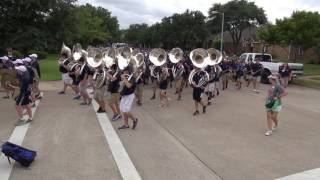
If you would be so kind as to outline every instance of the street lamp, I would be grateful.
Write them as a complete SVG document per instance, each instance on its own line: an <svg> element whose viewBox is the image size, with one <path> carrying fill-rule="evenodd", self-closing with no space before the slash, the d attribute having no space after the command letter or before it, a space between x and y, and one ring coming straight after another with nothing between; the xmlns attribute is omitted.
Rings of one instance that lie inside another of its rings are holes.
<svg viewBox="0 0 320 180"><path fill-rule="evenodd" d="M212 15L217 14L221 14L222 16L221 31L221 39L220 50L222 54L223 52L223 44L224 30L224 12L214 11L212 11ZM216 17L210 17L212 18L208 18L205 20L210 21L208 20L212 20Z"/></svg>

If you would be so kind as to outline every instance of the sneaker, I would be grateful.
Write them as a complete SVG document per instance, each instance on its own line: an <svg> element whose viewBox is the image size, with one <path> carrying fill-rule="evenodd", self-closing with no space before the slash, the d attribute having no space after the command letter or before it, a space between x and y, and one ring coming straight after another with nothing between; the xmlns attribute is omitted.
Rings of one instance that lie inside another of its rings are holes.
<svg viewBox="0 0 320 180"><path fill-rule="evenodd" d="M196 111L192 114L195 116L199 114L199 111Z"/></svg>
<svg viewBox="0 0 320 180"><path fill-rule="evenodd" d="M83 103L80 103L80 105L87 105L89 104L85 102L81 102Z"/></svg>
<svg viewBox="0 0 320 180"><path fill-rule="evenodd" d="M118 114L115 119L116 120L118 120L122 118L123 117L119 114Z"/></svg>
<svg viewBox="0 0 320 180"><path fill-rule="evenodd" d="M79 100L81 97L81 95L77 95L73 97L73 100Z"/></svg>
<svg viewBox="0 0 320 180"><path fill-rule="evenodd" d="M33 120L34 119L29 119L25 122L27 123L31 123Z"/></svg>
<svg viewBox="0 0 320 180"><path fill-rule="evenodd" d="M22 119L19 119L15 125L17 126L21 126L27 123L27 122Z"/></svg>
<svg viewBox="0 0 320 180"><path fill-rule="evenodd" d="M206 113L206 106L203 106L203 113Z"/></svg>
<svg viewBox="0 0 320 180"><path fill-rule="evenodd" d="M9 99L10 98L8 94L7 96L1 97L4 99Z"/></svg>
<svg viewBox="0 0 320 180"><path fill-rule="evenodd" d="M209 102L208 101L208 105L211 105L213 103Z"/></svg>
<svg viewBox="0 0 320 180"><path fill-rule="evenodd" d="M271 136L273 134L272 130L269 130L265 132L265 136Z"/></svg>
<svg viewBox="0 0 320 180"><path fill-rule="evenodd" d="M134 130L136 127L138 123L138 119L137 118L133 121L133 125L132 129Z"/></svg>
<svg viewBox="0 0 320 180"><path fill-rule="evenodd" d="M66 93L63 91L58 92L59 95L62 95Z"/></svg>
<svg viewBox="0 0 320 180"><path fill-rule="evenodd" d="M155 95L151 97L150 100L154 100L156 96Z"/></svg>
<svg viewBox="0 0 320 180"><path fill-rule="evenodd" d="M114 114L111 120L114 121L115 121L117 116L118 116L118 114Z"/></svg>
<svg viewBox="0 0 320 180"><path fill-rule="evenodd" d="M124 125L120 127L118 127L118 130L124 129L128 129L129 127L129 125Z"/></svg>

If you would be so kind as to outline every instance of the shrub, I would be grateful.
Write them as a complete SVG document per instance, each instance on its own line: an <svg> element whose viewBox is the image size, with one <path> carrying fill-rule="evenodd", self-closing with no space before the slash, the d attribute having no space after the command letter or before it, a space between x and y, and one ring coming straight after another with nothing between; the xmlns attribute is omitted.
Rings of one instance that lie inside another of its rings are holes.
<svg viewBox="0 0 320 180"><path fill-rule="evenodd" d="M38 59L45 59L48 55L48 53L44 51L33 50L29 50L31 51L28 51L28 55L33 54L37 54L38 55Z"/></svg>
<svg viewBox="0 0 320 180"><path fill-rule="evenodd" d="M13 50L12 53L13 57L20 58L22 57L22 53L21 52L17 50Z"/></svg>
<svg viewBox="0 0 320 180"><path fill-rule="evenodd" d="M310 59L312 60L309 60L307 64L315 64L316 63L314 59Z"/></svg>

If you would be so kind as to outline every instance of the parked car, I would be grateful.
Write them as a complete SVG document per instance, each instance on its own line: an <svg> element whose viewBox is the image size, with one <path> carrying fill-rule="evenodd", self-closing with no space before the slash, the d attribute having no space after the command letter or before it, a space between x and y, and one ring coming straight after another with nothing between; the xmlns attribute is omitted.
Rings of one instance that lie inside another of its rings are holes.
<svg viewBox="0 0 320 180"><path fill-rule="evenodd" d="M272 73L277 73L279 72L279 68L285 63L281 62L274 62L274 61L271 54L253 53L243 53L240 57L241 60L245 60L246 63L251 59L254 63L256 58L259 58L264 69L263 70L261 76L261 83L268 83L268 76ZM298 76L303 75L303 64L299 63L288 63L289 67L291 71L290 81L292 81L292 79Z"/></svg>

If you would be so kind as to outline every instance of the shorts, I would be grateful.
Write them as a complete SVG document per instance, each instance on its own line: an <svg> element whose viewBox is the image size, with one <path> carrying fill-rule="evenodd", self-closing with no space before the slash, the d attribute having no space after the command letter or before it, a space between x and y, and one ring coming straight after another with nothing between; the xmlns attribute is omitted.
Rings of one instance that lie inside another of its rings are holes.
<svg viewBox="0 0 320 180"><path fill-rule="evenodd" d="M223 83L224 82L228 81L229 75L228 77L228 73L225 73L221 75L221 79Z"/></svg>
<svg viewBox="0 0 320 180"><path fill-rule="evenodd" d="M214 84L214 88L215 90L219 90L220 86L220 81L215 81Z"/></svg>
<svg viewBox="0 0 320 180"><path fill-rule="evenodd" d="M260 80L260 76L252 76L252 81L259 82Z"/></svg>
<svg viewBox="0 0 320 180"><path fill-rule="evenodd" d="M159 89L164 90L166 90L168 86L168 82L166 81L162 81L161 83L160 81L159 88Z"/></svg>
<svg viewBox="0 0 320 180"><path fill-rule="evenodd" d="M131 111L132 106L135 96L134 94L129 94L131 95L126 95L121 97L120 106L120 111L126 113Z"/></svg>
<svg viewBox="0 0 320 180"><path fill-rule="evenodd" d="M203 91L203 90L198 88L194 88L193 93L193 100L197 102L201 102Z"/></svg>
<svg viewBox="0 0 320 180"><path fill-rule="evenodd" d="M99 101L103 101L104 99L105 94L106 90L106 86L103 86L94 90L94 99Z"/></svg>
<svg viewBox="0 0 320 180"><path fill-rule="evenodd" d="M141 84L137 84L136 89L136 94L138 95L142 95L143 91L143 87L144 87L143 83L139 83Z"/></svg>
<svg viewBox="0 0 320 180"><path fill-rule="evenodd" d="M109 100L108 98L108 103L111 104L119 104L120 94L121 93L111 93Z"/></svg>
<svg viewBox="0 0 320 180"><path fill-rule="evenodd" d="M15 98L16 104L16 105L21 106L25 106L30 104L31 102L30 97L31 93L32 92L28 91L22 94L21 93Z"/></svg>
<svg viewBox="0 0 320 180"><path fill-rule="evenodd" d="M176 79L175 83L175 87L176 89L180 89L182 86L182 78L178 79Z"/></svg>
<svg viewBox="0 0 320 180"><path fill-rule="evenodd" d="M64 83L64 84L71 85L72 85L73 81L71 77L70 77L68 73L63 73L62 75L62 79Z"/></svg>
<svg viewBox="0 0 320 180"><path fill-rule="evenodd" d="M279 100L276 100L272 108L266 108L267 112L279 113L282 109L282 106Z"/></svg>

